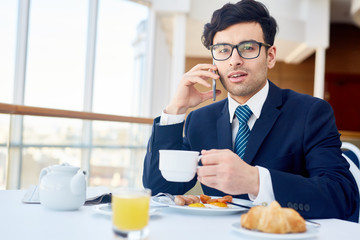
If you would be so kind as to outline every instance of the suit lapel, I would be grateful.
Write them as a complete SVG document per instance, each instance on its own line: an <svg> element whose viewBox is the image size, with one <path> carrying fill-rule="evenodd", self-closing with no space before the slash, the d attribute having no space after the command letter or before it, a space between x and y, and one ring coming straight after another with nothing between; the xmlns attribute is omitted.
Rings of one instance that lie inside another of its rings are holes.
<svg viewBox="0 0 360 240"><path fill-rule="evenodd" d="M228 101L226 98L226 100L220 115L217 121L217 126L216 124L218 143L218 149L228 149L232 150L232 134L228 108Z"/></svg>
<svg viewBox="0 0 360 240"><path fill-rule="evenodd" d="M269 133L277 119L281 113L279 109L282 103L281 94L281 89L277 87L269 81L270 86L268 96L265 102L259 119L255 123L254 127L252 129L248 140L247 147L245 152L244 159L249 165L253 161L255 156L261 145L264 140Z"/></svg>

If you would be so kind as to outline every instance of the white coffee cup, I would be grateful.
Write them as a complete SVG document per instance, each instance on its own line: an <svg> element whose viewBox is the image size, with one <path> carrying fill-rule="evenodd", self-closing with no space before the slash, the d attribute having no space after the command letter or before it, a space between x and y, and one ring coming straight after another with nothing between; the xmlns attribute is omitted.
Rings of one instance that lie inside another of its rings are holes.
<svg viewBox="0 0 360 240"><path fill-rule="evenodd" d="M175 150L159 150L160 155L159 158L159 168L163 177L168 181L177 182L187 182L193 179L197 170L198 162L202 156L199 156L199 152L195 151Z"/></svg>

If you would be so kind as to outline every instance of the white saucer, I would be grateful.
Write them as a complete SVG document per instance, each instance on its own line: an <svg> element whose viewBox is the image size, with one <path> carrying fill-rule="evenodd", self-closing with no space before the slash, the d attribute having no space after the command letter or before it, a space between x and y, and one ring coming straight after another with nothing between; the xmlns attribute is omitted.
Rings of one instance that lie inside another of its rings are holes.
<svg viewBox="0 0 360 240"><path fill-rule="evenodd" d="M232 229L237 232L242 234L243 235L250 236L263 239L277 239L275 240L284 239L305 239L312 238L316 237L319 233L318 229L315 227L311 225L306 225L307 229L306 232L302 233L294 233L282 234L266 233L258 231L246 229L241 226L240 222L239 222L232 224Z"/></svg>
<svg viewBox="0 0 360 240"><path fill-rule="evenodd" d="M96 205L93 207L94 211L103 215L110 216L112 216L112 209L110 204L99 204L101 205ZM150 208L149 213L150 216L156 215L157 214L157 210L154 208Z"/></svg>

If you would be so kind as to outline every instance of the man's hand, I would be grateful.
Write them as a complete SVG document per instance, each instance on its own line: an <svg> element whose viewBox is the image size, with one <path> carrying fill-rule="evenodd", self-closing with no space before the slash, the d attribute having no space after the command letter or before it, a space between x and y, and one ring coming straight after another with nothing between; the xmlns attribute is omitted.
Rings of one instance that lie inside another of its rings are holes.
<svg viewBox="0 0 360 240"><path fill-rule="evenodd" d="M223 150L202 150L202 156L201 161L203 166L199 167L197 171L199 181L206 186L214 188L231 195L247 194L258 195L259 187L259 173L257 168L250 165L243 161L238 155L227 149Z"/></svg>
<svg viewBox="0 0 360 240"><path fill-rule="evenodd" d="M212 98L212 91L204 92L200 92L193 86L197 83L210 88L211 86L208 80L211 79L219 79L219 75L212 72L218 69L217 67L211 64L199 64L194 66L191 70L184 74L179 84L175 95L170 103L166 108L165 111L168 114L184 114L188 108L194 107L207 100ZM222 91L217 90L215 95L219 95Z"/></svg>

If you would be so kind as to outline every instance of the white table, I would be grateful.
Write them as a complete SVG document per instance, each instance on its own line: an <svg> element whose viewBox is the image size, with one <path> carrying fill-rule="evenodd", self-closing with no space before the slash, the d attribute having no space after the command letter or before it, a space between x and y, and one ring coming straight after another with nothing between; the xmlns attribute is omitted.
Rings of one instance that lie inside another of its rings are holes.
<svg viewBox="0 0 360 240"><path fill-rule="evenodd" d="M26 191L21 190L2 190L0 193L0 240L32 239L40 240L45 239L79 240L86 239L115 239L111 226L111 217L100 214L94 211L93 206L83 206L77 211L60 212L47 210L42 205L36 204L23 204L21 200ZM227 240L256 239L236 232L231 227L232 224L240 221L240 214L220 216L204 216L185 214L170 208L161 208L160 212L156 215L150 218L149 228L150 232L149 239L158 240L212 239L216 240L225 239ZM360 238L360 224L334 219L328 219L326 220L315 220L323 225L319 229L319 236L315 239L326 240L348 240Z"/></svg>

